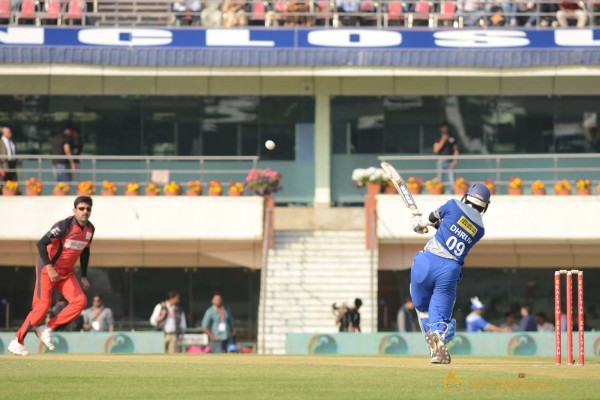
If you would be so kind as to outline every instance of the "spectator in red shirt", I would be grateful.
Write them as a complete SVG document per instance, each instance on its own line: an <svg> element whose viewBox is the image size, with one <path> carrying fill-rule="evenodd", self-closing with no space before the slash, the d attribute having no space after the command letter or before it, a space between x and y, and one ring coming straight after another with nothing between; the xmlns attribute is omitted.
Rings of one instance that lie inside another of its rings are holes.
<svg viewBox="0 0 600 400"><path fill-rule="evenodd" d="M16 334L16 338L9 343L8 350L15 355L28 355L24 342L25 337L31 328L36 326L43 321L50 307L52 299L52 292L55 288L65 297L69 304L54 317L50 319L46 325L39 326L36 330L36 334L42 343L50 350L54 350L54 345L51 334L53 330L61 326L68 324L78 317L88 304L74 271L74 266L78 258L81 266L81 283L84 290L88 290L90 285L86 277L90 254L90 247L95 229L89 220L92 207L92 199L88 196L78 196L74 202L73 215L56 223L46 235L37 243L39 258L36 264L36 280L31 311Z"/></svg>
<svg viewBox="0 0 600 400"><path fill-rule="evenodd" d="M574 0L565 0L557 2L559 9L556 14L556 17L560 27L568 27L568 19L577 19L577 27L581 28L585 27L587 19L587 15L584 4L582 2Z"/></svg>

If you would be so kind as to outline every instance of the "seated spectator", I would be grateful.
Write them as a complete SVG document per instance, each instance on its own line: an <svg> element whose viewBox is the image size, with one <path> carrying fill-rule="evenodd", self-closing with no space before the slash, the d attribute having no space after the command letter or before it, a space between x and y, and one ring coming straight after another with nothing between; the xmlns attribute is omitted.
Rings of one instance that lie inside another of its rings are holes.
<svg viewBox="0 0 600 400"><path fill-rule="evenodd" d="M536 3L530 2L519 0L521 1L517 1L515 6L517 14L516 19L516 25L520 26L531 27L536 25L536 17L534 14L536 10Z"/></svg>
<svg viewBox="0 0 600 400"><path fill-rule="evenodd" d="M196 14L200 12L201 5L199 0L178 0L173 3L173 11L177 12L176 19L176 26L187 26L196 25L199 20L199 16Z"/></svg>
<svg viewBox="0 0 600 400"><path fill-rule="evenodd" d="M483 2L480 0L457 0L457 7L458 15L463 18L463 24L466 26L474 26L479 24L484 15L483 10Z"/></svg>
<svg viewBox="0 0 600 400"><path fill-rule="evenodd" d="M557 26L557 23L555 19L556 13L558 10L557 4L553 3L540 3L539 9L541 14L540 17L539 26L542 27L553 26Z"/></svg>
<svg viewBox="0 0 600 400"><path fill-rule="evenodd" d="M357 15L344 15L347 14L355 14L359 12L360 4L360 0L336 0L336 5L338 12L342 13L339 17L339 24L343 26L355 26L359 23L359 19Z"/></svg>
<svg viewBox="0 0 600 400"><path fill-rule="evenodd" d="M67 300L61 295L57 300L54 306L50 308L47 314L45 322L48 323L49 320L57 316L68 304ZM81 315L74 320L70 323L56 328L55 330L60 331L80 331L83 327L83 319Z"/></svg>
<svg viewBox="0 0 600 400"><path fill-rule="evenodd" d="M507 328L511 330L512 331L517 331L519 330L519 326L515 319L515 314L510 311L504 314L504 323L500 325L500 328Z"/></svg>
<svg viewBox="0 0 600 400"><path fill-rule="evenodd" d="M533 316L530 315L530 307L524 305L521 309L521 320L519 324L519 331L537 331L537 325L536 321Z"/></svg>
<svg viewBox="0 0 600 400"><path fill-rule="evenodd" d="M560 27L569 27L568 19L576 19L577 21L576 26L579 28L585 27L587 19L587 12L585 11L585 7L583 3L579 1L575 0L563 0L558 2L558 7L559 9L556 14L556 18Z"/></svg>
<svg viewBox="0 0 600 400"><path fill-rule="evenodd" d="M247 17L245 8L246 4L244 0L225 0L223 4L223 26L226 27L243 26L247 26Z"/></svg>
<svg viewBox="0 0 600 400"><path fill-rule="evenodd" d="M95 295L92 302L92 306L82 312L83 320L83 329L87 331L107 331L112 332L114 329L114 320L112 310L104 306L102 297L99 295Z"/></svg>
<svg viewBox="0 0 600 400"><path fill-rule="evenodd" d="M201 17L202 25L206 27L220 27L222 24L222 20L223 18L221 8L221 0L207 0L205 3L205 7L201 13Z"/></svg>
<svg viewBox="0 0 600 400"><path fill-rule="evenodd" d="M487 11L489 14L488 21L488 25L491 26L497 27L506 25L507 23L502 5L499 0L495 0L491 2L490 6Z"/></svg>
<svg viewBox="0 0 600 400"><path fill-rule="evenodd" d="M548 322L546 314L542 312L536 313L537 330L541 332L554 332L554 326L550 323Z"/></svg>
<svg viewBox="0 0 600 400"><path fill-rule="evenodd" d="M290 0L287 11L290 15L287 19L285 26L313 26L314 22L313 18L309 15L310 11L310 7L308 2L303 0ZM295 14L305 14L303 15L293 15Z"/></svg>

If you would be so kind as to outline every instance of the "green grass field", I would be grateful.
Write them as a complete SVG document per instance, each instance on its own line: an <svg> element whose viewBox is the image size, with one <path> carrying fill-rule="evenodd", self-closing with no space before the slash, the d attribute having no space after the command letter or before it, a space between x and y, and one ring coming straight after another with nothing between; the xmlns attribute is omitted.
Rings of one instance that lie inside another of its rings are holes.
<svg viewBox="0 0 600 400"><path fill-rule="evenodd" d="M596 399L600 397L600 361L597 357L589 359L585 367L555 366L551 357L504 357L498 358L454 357L452 365L430 365L426 357L387 356L383 357L317 356L203 355L44 355L26 357L0 356L0 399L7 399L233 399L433 399L447 398L522 399ZM455 379L448 379L451 370Z"/></svg>

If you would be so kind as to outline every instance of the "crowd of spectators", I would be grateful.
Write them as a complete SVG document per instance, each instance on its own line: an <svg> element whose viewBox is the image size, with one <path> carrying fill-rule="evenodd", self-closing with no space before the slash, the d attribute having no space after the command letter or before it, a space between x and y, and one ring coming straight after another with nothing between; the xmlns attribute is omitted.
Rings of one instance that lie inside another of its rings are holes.
<svg viewBox="0 0 600 400"><path fill-rule="evenodd" d="M357 0L152 0L169 8L173 14L168 23L179 26L234 27L253 25L276 26L314 26L318 25L341 26L379 26L383 25L416 26L428 26L447 25L457 27L487 26L492 27L582 27L598 24L596 14L600 12L600 0L533 0L456 0L452 1L436 0L431 1ZM99 13L119 13L126 9L127 0L122 1L112 10L107 6L99 8L98 4L118 4L111 0L100 0L88 3L84 0L0 0L0 24L14 23L21 24L55 24L66 23L85 24L86 19L81 14L92 16ZM93 25L95 19L91 18L88 22Z"/></svg>

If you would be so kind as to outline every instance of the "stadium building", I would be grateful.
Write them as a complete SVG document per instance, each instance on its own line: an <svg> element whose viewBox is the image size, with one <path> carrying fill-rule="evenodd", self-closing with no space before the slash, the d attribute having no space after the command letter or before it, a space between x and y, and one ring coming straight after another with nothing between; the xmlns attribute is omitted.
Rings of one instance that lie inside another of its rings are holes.
<svg viewBox="0 0 600 400"><path fill-rule="evenodd" d="M597 115L600 111L600 42L595 8L589 9L585 27L560 28L555 9L531 10L528 14L504 12L505 24L494 26L498 11L481 10L481 19L471 25L467 13L443 5L450 2L429 2L426 10L391 1L361 2L362 8L350 12L311 3L306 10L284 12L279 2L249 2L245 12L248 26L201 25L211 19L201 11L174 12L170 1L96 1L76 9L72 1L50 16L50 0L31 12L24 0L0 16L0 75L0 124L11 127L20 165L17 169L21 186L31 176L44 182L42 197L0 197L0 269L0 297L7 306L0 310L0 319L9 329L20 323L28 311L35 276L36 242L55 221L69 215L75 187L69 197L51 196L54 185L50 140L68 126L79 130L84 145L76 182L92 180L99 189L105 179L123 187L130 181L161 183L201 180L206 194L208 181L243 181L251 168L269 168L282 174L282 188L274 194L274 205L247 191L243 197L97 196L92 220L98 229L91 257L90 282L115 312L119 331L151 329L148 320L155 304L172 288L181 291L191 330L197 329L213 292L220 291L232 309L240 338L264 353L285 353L287 334L331 334L337 331L331 305L360 297L363 333L396 331L396 312L409 294L410 264L427 239L410 231L409 212L396 194L369 195L352 180L353 171L390 161L405 175L428 180L439 174L432 148L442 122L448 122L460 148L455 176L471 182L491 179L497 190L485 219L488 235L466 262L454 312L462 329L472 295L486 300L489 319L501 324L503 314L524 303L552 316L552 271L572 267L586 270L586 293L594 293L599 281L599 245L600 140ZM446 181L446 195L415 195L419 207L428 212L456 195ZM597 298L586 299L587 323L600 328ZM508 196L508 185L514 175L525 181L523 196ZM554 184L564 178L572 185L570 197L554 195ZM592 196L577 196L575 182L590 178ZM539 179L546 186L547 196L531 196L531 184ZM273 151L264 147L266 139L276 142ZM520 23L525 16L535 22Z"/></svg>

